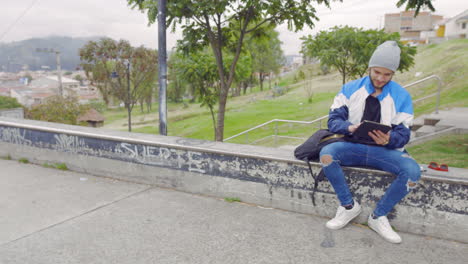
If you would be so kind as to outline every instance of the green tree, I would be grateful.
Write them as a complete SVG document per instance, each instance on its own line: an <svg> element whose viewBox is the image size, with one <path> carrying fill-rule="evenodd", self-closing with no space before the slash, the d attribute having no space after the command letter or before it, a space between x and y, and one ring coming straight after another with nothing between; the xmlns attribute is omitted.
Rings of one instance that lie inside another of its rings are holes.
<svg viewBox="0 0 468 264"><path fill-rule="evenodd" d="M365 30L347 26L342 27L334 27L328 31L321 31L315 36L310 35L302 38L303 44L301 52L307 56L318 58L323 66L333 67L339 71L342 76L343 85L347 80L361 76L361 77L367 72L368 64L374 50L382 43L387 40L395 40L401 49L401 59L399 69L402 72L408 70L414 63L414 57L417 48L405 46L399 41L400 37L398 33L387 34L382 30Z"/></svg>
<svg viewBox="0 0 468 264"><path fill-rule="evenodd" d="M244 95L245 93L246 87L247 87L250 81L253 70L252 67L252 59L251 55L244 51L245 55L240 56L235 72L234 84L235 82L236 86L236 89L232 92L233 96L240 96L241 90L243 87L244 89ZM229 54L227 60L226 58L226 63L229 64L233 58L234 57L230 54Z"/></svg>
<svg viewBox="0 0 468 264"><path fill-rule="evenodd" d="M150 113L152 108L153 98L157 98L158 91L156 91L157 84L155 79L153 83L149 82L145 82L142 87L138 101L140 105L141 111L143 114L144 110L144 106L146 106L146 113Z"/></svg>
<svg viewBox="0 0 468 264"><path fill-rule="evenodd" d="M402 6L406 3L406 7L405 8L407 11L411 9L415 9L415 16L417 16L421 8L427 7L428 8L432 11L435 11L435 9L432 4L432 1L434 0L398 0L397 4L397 7L401 7Z"/></svg>
<svg viewBox="0 0 468 264"><path fill-rule="evenodd" d="M46 99L44 103L32 107L26 111L26 117L29 119L39 120L66 124L77 125L77 118L82 114L89 110L89 106L80 105L77 97L69 97L53 96Z"/></svg>
<svg viewBox="0 0 468 264"><path fill-rule="evenodd" d="M0 96L0 109L9 109L22 107L23 106L19 103L18 102L16 98L4 96Z"/></svg>
<svg viewBox="0 0 468 264"><path fill-rule="evenodd" d="M100 84L107 89L103 92L115 97L122 102L127 110L128 118L128 130L131 131L131 115L134 105L138 102L141 97L150 97L157 78L157 52L143 47L133 48L127 40L121 40L117 42L109 38L102 38L99 42L91 41L80 50L80 56L83 68L90 79Z"/></svg>
<svg viewBox="0 0 468 264"><path fill-rule="evenodd" d="M178 23L182 26L183 38L180 42L187 50L200 49L208 45L212 48L216 60L219 82L217 124L215 137L217 141L223 141L225 111L229 90L235 78L235 71L246 35L258 31L266 22L274 26L285 22L289 29L300 30L306 25L310 27L314 27L314 20L317 20L316 11L312 4L314 2L329 5L330 0L272 0L268 1L260 0L201 0L197 1L185 0L168 0L167 5L167 25L174 29ZM157 3L152 0L126 0L133 8L137 7L141 10L147 10L150 23L154 23L158 13ZM235 55L229 67L225 67L226 52L231 52Z"/></svg>
<svg viewBox="0 0 468 264"><path fill-rule="evenodd" d="M184 80L184 82L189 83L193 90L195 96L198 96L201 102L201 106L207 106L209 109L212 117L214 132L217 126L214 108L217 102L220 87L219 86L217 71L217 66L216 66L213 54L208 50L201 52L193 52L182 57L183 59L179 60L176 66L179 70L180 74L180 79Z"/></svg>
<svg viewBox="0 0 468 264"><path fill-rule="evenodd" d="M77 74L72 78L75 80L80 82L80 85L83 85L83 82L84 80L82 76L78 74Z"/></svg>
<svg viewBox="0 0 468 264"><path fill-rule="evenodd" d="M272 73L278 74L281 67L284 63L284 57L283 52L281 48L281 43L282 43L279 39L279 33L270 27L265 27L265 31L261 34L254 35L247 39L246 45L251 54L253 62L253 71L258 74L259 81L260 85L260 90L263 91L263 84L266 77Z"/></svg>
<svg viewBox="0 0 468 264"><path fill-rule="evenodd" d="M183 96L186 91L186 87L190 85L185 79L181 77L184 69L180 68L183 64L184 57L181 52L173 52L169 57L167 65L168 65L168 84L167 93L168 99L174 102L179 103L183 101Z"/></svg>
<svg viewBox="0 0 468 264"><path fill-rule="evenodd" d="M109 38L103 38L98 41L91 41L79 50L80 58L82 62L81 65L85 73L86 77L99 91L106 105L109 106L112 95L111 90L111 84L110 73L114 71L114 63L109 51L116 45L115 41Z"/></svg>

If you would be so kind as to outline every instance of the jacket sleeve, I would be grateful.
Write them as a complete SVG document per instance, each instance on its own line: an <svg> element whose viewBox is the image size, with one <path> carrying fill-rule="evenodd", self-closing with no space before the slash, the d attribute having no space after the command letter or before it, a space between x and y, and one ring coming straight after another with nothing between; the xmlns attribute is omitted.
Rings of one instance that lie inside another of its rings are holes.
<svg viewBox="0 0 468 264"><path fill-rule="evenodd" d="M390 136L389 144L386 145L387 148L395 149L402 148L408 143L410 139L411 133L410 127L412 126L414 117L413 112L413 107L411 97L405 90L405 92L402 96L401 94L402 100L399 100L396 106L398 112L393 118L391 122L392 124L392 130Z"/></svg>
<svg viewBox="0 0 468 264"><path fill-rule="evenodd" d="M410 129L403 125L404 124L400 124L398 125L392 125L392 130L390 134L390 138L389 143L385 146L388 148L393 149L402 148L409 142L411 133Z"/></svg>
<svg viewBox="0 0 468 264"><path fill-rule="evenodd" d="M348 121L348 107L345 105L341 106L341 107L330 110L329 115L328 124L328 128L331 132L339 134L349 135L350 133L348 129L348 127L353 124L352 123Z"/></svg>

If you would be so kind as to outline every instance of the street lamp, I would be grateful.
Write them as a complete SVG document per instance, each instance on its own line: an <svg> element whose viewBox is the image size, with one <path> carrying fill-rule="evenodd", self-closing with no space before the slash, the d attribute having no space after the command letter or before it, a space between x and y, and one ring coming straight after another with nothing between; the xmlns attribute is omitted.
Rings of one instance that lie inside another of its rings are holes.
<svg viewBox="0 0 468 264"><path fill-rule="evenodd" d="M60 57L60 51L56 50L52 48L48 49L49 48L36 48L36 52L55 53L56 55L56 61L58 74L59 90L59 94L62 98L63 97L63 93L62 78L61 68Z"/></svg>

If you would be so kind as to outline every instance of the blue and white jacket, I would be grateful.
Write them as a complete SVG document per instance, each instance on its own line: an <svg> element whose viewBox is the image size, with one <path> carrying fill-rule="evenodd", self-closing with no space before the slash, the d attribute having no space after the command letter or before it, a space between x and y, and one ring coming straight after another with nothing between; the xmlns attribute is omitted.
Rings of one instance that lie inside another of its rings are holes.
<svg viewBox="0 0 468 264"><path fill-rule="evenodd" d="M381 106L381 118L380 123L392 126L389 143L386 146L387 148L403 150L403 146L407 144L410 138L410 126L412 126L414 116L411 96L405 89L395 82L391 81L384 86L381 94L377 96ZM329 113L328 127L331 132L349 135L348 126L360 123L365 107L367 97L375 91L369 76L346 83L335 97Z"/></svg>

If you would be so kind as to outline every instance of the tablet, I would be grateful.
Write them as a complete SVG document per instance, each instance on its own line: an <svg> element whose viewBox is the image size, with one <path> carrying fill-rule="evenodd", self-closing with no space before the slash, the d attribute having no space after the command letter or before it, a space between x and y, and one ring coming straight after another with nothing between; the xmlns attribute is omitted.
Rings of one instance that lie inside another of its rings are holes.
<svg viewBox="0 0 468 264"><path fill-rule="evenodd" d="M372 131L373 130L379 130L383 132L384 133L386 133L391 130L391 126L386 125L372 121L364 120L361 124L353 134L353 135L358 137L361 138L370 138L368 134L368 132Z"/></svg>

